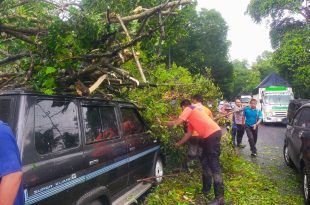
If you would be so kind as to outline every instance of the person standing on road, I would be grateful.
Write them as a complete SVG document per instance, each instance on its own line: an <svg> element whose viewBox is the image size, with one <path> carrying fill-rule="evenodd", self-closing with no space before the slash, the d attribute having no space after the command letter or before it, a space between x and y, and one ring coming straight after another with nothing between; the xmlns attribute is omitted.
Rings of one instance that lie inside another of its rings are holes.
<svg viewBox="0 0 310 205"><path fill-rule="evenodd" d="M235 101L235 105L236 105L233 109L233 118L232 133L232 137L233 145L238 147L243 148L246 146L242 144L242 140L245 130L242 121L244 113L243 114L243 109L241 101L237 98Z"/></svg>
<svg viewBox="0 0 310 205"><path fill-rule="evenodd" d="M24 194L22 186L22 167L21 163L19 150L17 146L15 138L11 129L8 125L0 121L0 205L24 205Z"/></svg>
<svg viewBox="0 0 310 205"><path fill-rule="evenodd" d="M220 151L221 129L205 112L200 109L198 109L193 105L186 106L185 102L186 100L181 101L181 106L183 111L177 120L160 123L167 126L173 126L182 124L184 122L188 122L188 130L187 132L180 141L175 144L177 148L181 146L191 138L193 130L195 130L198 132L199 144L203 150L202 153L201 160L203 171L203 191L206 195L210 192L213 180L214 186L215 199L208 203L208 205L224 205L224 186L221 172L220 159L219 161Z"/></svg>
<svg viewBox="0 0 310 205"><path fill-rule="evenodd" d="M242 120L242 124L245 126L245 130L247 134L250 146L251 152L251 156L256 157L257 155L257 150L256 145L258 134L258 126L262 121L262 112L256 108L257 102L255 99L251 99L250 102L250 106L244 108L244 115Z"/></svg>

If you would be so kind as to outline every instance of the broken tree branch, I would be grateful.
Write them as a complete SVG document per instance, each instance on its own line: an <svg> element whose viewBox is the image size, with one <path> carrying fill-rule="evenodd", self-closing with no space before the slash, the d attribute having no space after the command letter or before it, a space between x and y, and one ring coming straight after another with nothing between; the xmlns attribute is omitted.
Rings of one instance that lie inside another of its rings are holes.
<svg viewBox="0 0 310 205"><path fill-rule="evenodd" d="M152 15L155 13L160 11L161 10L166 9L177 6L182 5L192 4L192 0L180 0L178 1L174 1L162 4L158 6L154 7L150 9L146 9L145 11L138 14L133 15L125 17L122 17L122 21L125 23L134 20L144 18L148 16ZM110 18L111 22L116 23L118 22L118 19L112 18Z"/></svg>
<svg viewBox="0 0 310 205"><path fill-rule="evenodd" d="M36 43L27 36L21 33L15 31L9 30L4 30L4 32L21 40L26 42L30 44L36 45Z"/></svg>
<svg viewBox="0 0 310 205"><path fill-rule="evenodd" d="M143 72L143 70L138 57L133 46L131 46L132 53L134 57L137 67L140 73L142 79L145 84L146 80L145 76ZM131 37L124 23L119 15L117 15L117 17L129 41L132 41Z"/></svg>
<svg viewBox="0 0 310 205"><path fill-rule="evenodd" d="M108 76L106 73L105 75L103 75L89 88L89 92L90 94L94 92L102 83Z"/></svg>
<svg viewBox="0 0 310 205"><path fill-rule="evenodd" d="M168 175L156 176L140 179L138 179L137 182L141 182L153 180L157 178L168 177L176 177L180 175L178 174L172 174Z"/></svg>
<svg viewBox="0 0 310 205"><path fill-rule="evenodd" d="M0 61L0 66L3 65L10 63L23 58L25 57L29 57L30 56L30 52L25 52L27 53L22 53L12 56L10 56L1 60Z"/></svg>
<svg viewBox="0 0 310 205"><path fill-rule="evenodd" d="M13 31L21 33L25 35L35 35L42 34L40 35L45 34L43 35L47 34L47 29L39 28L18 28L14 26L10 25L0 24L0 30L4 31L5 32L6 30Z"/></svg>

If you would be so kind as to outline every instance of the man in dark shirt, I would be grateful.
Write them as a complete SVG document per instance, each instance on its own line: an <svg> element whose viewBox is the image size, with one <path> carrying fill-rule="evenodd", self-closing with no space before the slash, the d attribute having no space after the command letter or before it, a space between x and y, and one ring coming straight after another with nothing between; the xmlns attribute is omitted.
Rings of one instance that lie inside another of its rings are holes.
<svg viewBox="0 0 310 205"><path fill-rule="evenodd" d="M10 127L6 124L0 121L0 205L24 205L24 195L22 185L22 167L20 157L19 149L18 149L14 135Z"/></svg>

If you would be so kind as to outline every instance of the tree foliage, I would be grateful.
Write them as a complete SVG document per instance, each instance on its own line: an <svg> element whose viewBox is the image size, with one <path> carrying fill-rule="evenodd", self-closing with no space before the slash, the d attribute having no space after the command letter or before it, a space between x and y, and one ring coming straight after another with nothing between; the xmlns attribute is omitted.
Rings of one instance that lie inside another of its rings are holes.
<svg viewBox="0 0 310 205"><path fill-rule="evenodd" d="M310 11L309 4L308 0L251 0L250 5L249 3L247 11L256 23L260 23L264 19L271 17L272 21L270 25L271 26L270 37L271 35L272 44L274 48L279 47L281 40L286 32L291 31L295 29L301 28L305 28L309 22L310 18Z"/></svg>
<svg viewBox="0 0 310 205"><path fill-rule="evenodd" d="M287 33L283 40L281 47L275 51L273 59L274 64L277 66L281 75L288 79L295 89L298 98L299 97L310 98L310 51L309 53L310 47L310 40L309 38L310 34L310 30L299 30L291 33Z"/></svg>
<svg viewBox="0 0 310 205"><path fill-rule="evenodd" d="M233 95L231 96L239 96L242 94L251 94L253 89L259 84L260 80L260 72L256 70L248 68L248 64L246 60L241 61L239 60L234 60L233 63L234 70L233 73Z"/></svg>
<svg viewBox="0 0 310 205"><path fill-rule="evenodd" d="M150 81L157 82L157 86L152 86L152 85L142 88L123 88L123 91L129 99L141 107L146 120L152 125L151 130L153 135L159 137L164 146L164 151L166 151L172 159L181 161L185 156L184 150L175 150L175 144L184 134L184 130L180 127L167 129L159 125L158 124L156 119L169 120L177 118L181 111L180 108L180 100L185 98L190 99L192 95L198 93L202 95L205 101L212 105L211 109L215 111L217 107L217 103L216 99L220 99L222 96L221 92L218 87L214 84L212 79L208 79L200 75L192 75L186 68L180 67L175 64L174 63L168 71L165 64L160 64L154 68L152 73L149 76Z"/></svg>
<svg viewBox="0 0 310 205"><path fill-rule="evenodd" d="M272 61L273 59L273 53L269 51L264 51L261 55L257 57L256 62L252 65L252 69L259 72L260 74L260 79L262 80L270 74L273 73L278 73L278 69L277 68Z"/></svg>
<svg viewBox="0 0 310 205"><path fill-rule="evenodd" d="M170 34L175 32L177 39L177 30L171 29L175 22L171 19L177 19L183 5L191 4L191 0L165 1L161 0L145 1L134 0L130 1L92 1L88 0L78 1L69 0L65 1L29 1L7 0L1 2L0 17L1 44L0 49L0 63L3 71L10 71L13 78L22 85L28 84L48 93L54 92L57 88L61 90L78 90L84 94L90 91L88 87L94 83L101 76L105 75L105 81L109 85L122 82L133 82L138 85L140 80L145 81L142 67L139 61L139 53L143 52L143 45L147 44L145 39L155 38L159 48L162 43L166 25ZM123 64L134 59L140 72L139 79L134 79L125 69L121 69Z"/></svg>
<svg viewBox="0 0 310 205"><path fill-rule="evenodd" d="M276 50L272 56L272 60L271 62L277 69L282 76L286 78L293 87L296 95L296 97L310 97L309 81L310 77L309 68L310 61L309 50L310 43L309 34L309 26L310 12L309 1L305 0L283 0L279 1L275 0L251 0L251 1L248 7L248 12L256 22L260 22L264 19L271 17L271 21L270 26L271 26L270 37L271 37L273 46Z"/></svg>
<svg viewBox="0 0 310 205"><path fill-rule="evenodd" d="M168 57L170 53L171 60L181 66L188 68L191 73L206 75L205 68L211 68L211 73L216 83L221 89L224 95L225 96L230 97L232 90L231 82L232 78L232 66L228 60L228 51L230 43L227 39L227 35L228 27L225 21L220 14L220 13L214 10L208 10L204 9L198 13L194 11L190 14L191 18L191 22L185 27L188 32L188 36L180 39L176 44L171 46L170 50L166 50Z"/></svg>

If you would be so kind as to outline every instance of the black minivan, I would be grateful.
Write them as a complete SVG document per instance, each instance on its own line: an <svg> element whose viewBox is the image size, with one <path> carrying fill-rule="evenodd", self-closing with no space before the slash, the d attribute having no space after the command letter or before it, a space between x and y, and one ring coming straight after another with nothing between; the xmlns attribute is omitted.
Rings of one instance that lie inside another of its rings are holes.
<svg viewBox="0 0 310 205"><path fill-rule="evenodd" d="M295 167L302 173L303 179L303 190L304 194L305 204L310 204L310 160L310 100L309 102L300 107L289 121L286 117L287 126L283 152L285 162L288 166Z"/></svg>
<svg viewBox="0 0 310 205"><path fill-rule="evenodd" d="M137 180L152 176L157 176L157 182L162 181L163 169L163 156L158 142L147 131L147 127L134 104L126 102L105 100L98 98L91 98L61 95L52 96L22 91L2 91L0 95L0 119L10 125L17 138L17 143L20 149L23 166L25 200L27 205L33 204L68 205L74 204L78 205L129 204L151 187L150 183L138 183Z"/></svg>

